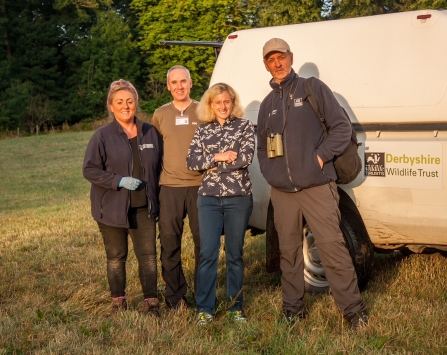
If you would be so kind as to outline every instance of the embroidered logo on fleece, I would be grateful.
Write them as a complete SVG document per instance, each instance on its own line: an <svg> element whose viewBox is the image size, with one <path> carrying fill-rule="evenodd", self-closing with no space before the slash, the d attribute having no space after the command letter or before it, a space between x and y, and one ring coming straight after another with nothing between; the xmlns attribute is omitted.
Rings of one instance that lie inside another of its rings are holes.
<svg viewBox="0 0 447 355"><path fill-rule="evenodd" d="M298 99L294 99L294 107L302 106L303 105L303 101L302 98L296 98Z"/></svg>

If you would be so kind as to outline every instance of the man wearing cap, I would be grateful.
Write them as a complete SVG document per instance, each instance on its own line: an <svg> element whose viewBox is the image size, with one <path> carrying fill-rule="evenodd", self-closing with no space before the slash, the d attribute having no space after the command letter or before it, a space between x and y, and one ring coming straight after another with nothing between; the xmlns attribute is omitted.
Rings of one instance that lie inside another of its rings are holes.
<svg viewBox="0 0 447 355"><path fill-rule="evenodd" d="M360 295L356 273L339 226L340 220L339 202L333 158L343 152L351 138L351 126L330 89L318 79L313 79L312 88L328 125L328 136L325 140L319 119L305 96L304 83L305 79L299 77L292 68L293 55L287 42L278 38L272 38L263 46L263 57L265 68L272 76L270 83L272 90L262 102L259 110L257 130L258 140L257 154L262 174L271 187L271 199L274 209L274 223L279 236L281 277L283 308L286 321L295 321L306 316L303 301L304 294L303 225L305 220L312 231L321 261L324 267L331 291L337 305L354 330L368 325L367 309Z"/></svg>

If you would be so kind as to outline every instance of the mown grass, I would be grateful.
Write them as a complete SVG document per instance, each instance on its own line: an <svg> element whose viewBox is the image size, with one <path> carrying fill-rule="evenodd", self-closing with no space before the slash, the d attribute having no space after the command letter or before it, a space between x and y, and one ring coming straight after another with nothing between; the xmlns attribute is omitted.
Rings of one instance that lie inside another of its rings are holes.
<svg viewBox="0 0 447 355"><path fill-rule="evenodd" d="M264 264L264 235L246 237L245 258L246 263L245 308L249 321L246 325L233 324L226 317L222 302L214 324L203 328L194 325L195 309L182 312L169 311L163 303L161 320L141 315L137 310L141 297L135 258L131 252L128 264L128 297L131 311L111 317L108 314L110 300L105 270L105 257L101 237L90 215L89 200L89 185L82 177L81 168L84 151L92 132L45 135L18 139L0 140L0 354L283 354L447 354L447 259L439 254L403 256L399 253L377 255L373 277L363 295L370 310L370 326L356 335L350 332L329 295L306 295L305 302L310 314L307 320L291 326L281 323L281 298L278 275L266 274ZM191 282L193 269L191 234L187 228L183 247L185 272ZM224 263L222 258L219 271L218 299L224 300ZM163 281L159 277L160 301L163 294ZM187 297L194 302L191 290Z"/></svg>

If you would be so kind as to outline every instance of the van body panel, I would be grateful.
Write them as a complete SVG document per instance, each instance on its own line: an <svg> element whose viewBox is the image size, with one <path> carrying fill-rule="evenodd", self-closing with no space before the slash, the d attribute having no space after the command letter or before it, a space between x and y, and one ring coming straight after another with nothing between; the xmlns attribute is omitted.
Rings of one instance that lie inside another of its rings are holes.
<svg viewBox="0 0 447 355"><path fill-rule="evenodd" d="M331 88L340 103L348 112L353 122L370 123L385 122L402 122L403 116L406 122L419 122L423 116L425 121L436 122L446 121L447 103L447 71L444 66L447 61L446 35L447 31L447 11L426 10L339 20L236 31L230 35L238 37L224 42L210 83L229 82L236 88L241 87L248 88L240 93L242 103L247 109L246 117L255 123L260 102L271 91L268 83L271 77L264 67L262 60L262 47L267 40L273 37L280 37L288 42L294 55L294 69L302 77L314 76L319 78ZM432 17L425 20L418 20L417 15L429 13Z"/></svg>
<svg viewBox="0 0 447 355"><path fill-rule="evenodd" d="M224 42L210 83L227 82L240 94L242 104L246 109L245 117L256 124L260 103L271 90L269 84L271 78L262 61L262 47L267 40L274 37L282 38L288 42L294 55L293 67L299 75L305 77L316 76L329 86L340 103L347 111L353 123L359 124L358 140L361 144L359 154L363 162L363 170L351 184L341 186L355 203L365 223L371 240L376 246L423 245L447 245L447 11L424 10L393 14L237 31L232 34L235 38ZM270 190L260 171L256 156L249 168L253 185L254 208L249 225L265 231ZM373 130L361 129L364 125L382 125L407 126L402 129ZM430 18L423 20L416 18L422 14L430 14ZM418 129L418 125L429 125L435 129Z"/></svg>

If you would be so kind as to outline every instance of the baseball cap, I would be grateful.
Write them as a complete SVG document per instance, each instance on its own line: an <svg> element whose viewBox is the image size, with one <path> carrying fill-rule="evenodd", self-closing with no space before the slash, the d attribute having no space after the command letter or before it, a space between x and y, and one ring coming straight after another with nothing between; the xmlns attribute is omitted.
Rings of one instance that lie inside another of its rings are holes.
<svg viewBox="0 0 447 355"><path fill-rule="evenodd" d="M288 44L283 40L279 38L273 38L268 41L265 44L263 48L263 59L269 53L275 51L284 53L291 50Z"/></svg>

